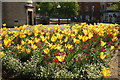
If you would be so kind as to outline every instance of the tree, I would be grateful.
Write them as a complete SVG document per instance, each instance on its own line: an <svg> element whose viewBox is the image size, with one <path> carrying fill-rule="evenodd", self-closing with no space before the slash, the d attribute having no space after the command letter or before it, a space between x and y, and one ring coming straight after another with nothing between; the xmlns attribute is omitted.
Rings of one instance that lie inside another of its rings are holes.
<svg viewBox="0 0 120 80"><path fill-rule="evenodd" d="M113 5L111 5L111 8L116 11L120 10L120 2L117 3Z"/></svg>
<svg viewBox="0 0 120 80"><path fill-rule="evenodd" d="M41 13L39 14L46 14L46 11L50 16L50 14L54 13L54 14L67 17L71 17L73 14L74 16L78 15L79 6L77 2L41 2L38 4L37 2L36 7L36 12L40 13L39 12ZM60 7L62 8L57 8L58 5L62 6ZM40 8L40 11L37 10Z"/></svg>
<svg viewBox="0 0 120 80"><path fill-rule="evenodd" d="M50 15L53 11L52 12L53 8L53 4L50 2L41 2L38 4L37 2L36 7L36 12L41 14L44 15ZM41 10L38 10L39 9Z"/></svg>
<svg viewBox="0 0 120 80"><path fill-rule="evenodd" d="M80 9L78 3L76 2L60 2L56 3L54 7L56 8L54 8L55 10L56 15L63 16L67 18L67 22L68 22L68 18L70 18L72 16L77 16L78 14L78 10ZM60 5L62 7L58 9L57 6Z"/></svg>

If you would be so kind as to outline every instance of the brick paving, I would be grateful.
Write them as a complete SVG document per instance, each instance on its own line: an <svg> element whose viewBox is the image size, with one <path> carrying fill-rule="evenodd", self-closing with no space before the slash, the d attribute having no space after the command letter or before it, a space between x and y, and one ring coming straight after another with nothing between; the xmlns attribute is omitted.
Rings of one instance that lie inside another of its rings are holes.
<svg viewBox="0 0 120 80"><path fill-rule="evenodd" d="M120 80L120 49L118 49L118 79Z"/></svg>
<svg viewBox="0 0 120 80"><path fill-rule="evenodd" d="M118 78L118 72L119 74L118 70L119 72L119 66L118 68L119 65L118 64L119 60L118 62L119 57L118 54L118 50L119 49L115 50L115 57L114 55L113 59L110 64L110 68L112 71L112 75L111 73L113 79L114 78Z"/></svg>

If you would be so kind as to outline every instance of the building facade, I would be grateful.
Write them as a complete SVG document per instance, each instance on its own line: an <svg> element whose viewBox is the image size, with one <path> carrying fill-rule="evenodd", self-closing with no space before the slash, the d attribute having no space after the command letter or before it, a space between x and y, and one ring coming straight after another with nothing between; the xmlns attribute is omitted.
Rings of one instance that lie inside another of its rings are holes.
<svg viewBox="0 0 120 80"><path fill-rule="evenodd" d="M100 10L101 14L101 22L115 23L117 22L119 17L120 17L120 12L119 11L115 11L109 6L117 3L113 2L104 2L106 3L101 3L101 12Z"/></svg>
<svg viewBox="0 0 120 80"><path fill-rule="evenodd" d="M0 0L0 29L2 26L2 2Z"/></svg>
<svg viewBox="0 0 120 80"><path fill-rule="evenodd" d="M34 6L35 6L33 2L2 2L2 23L6 23L7 25L7 27L20 26L25 24L34 25L34 11L35 13L34 8L35 10Z"/></svg>
<svg viewBox="0 0 120 80"><path fill-rule="evenodd" d="M93 19L97 21L100 20L100 2L80 2L78 3L80 7L80 9L78 13L79 13L78 17L80 17L80 19L84 21L89 20L93 20Z"/></svg>

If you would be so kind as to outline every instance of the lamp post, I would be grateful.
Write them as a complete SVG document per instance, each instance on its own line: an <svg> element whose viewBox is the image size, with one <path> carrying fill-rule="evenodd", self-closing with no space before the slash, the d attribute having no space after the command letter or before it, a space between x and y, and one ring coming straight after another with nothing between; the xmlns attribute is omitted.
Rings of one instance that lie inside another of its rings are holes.
<svg viewBox="0 0 120 80"><path fill-rule="evenodd" d="M39 20L40 18L40 8L38 8ZM38 23L36 19L37 25Z"/></svg>
<svg viewBox="0 0 120 80"><path fill-rule="evenodd" d="M40 15L40 8L38 8L38 11Z"/></svg>
<svg viewBox="0 0 120 80"><path fill-rule="evenodd" d="M58 4L57 9L60 9L62 7L59 5ZM58 18L58 23L60 26L60 18ZM59 14L59 11L58 12ZM59 15L59 17L60 17L60 16Z"/></svg>
<svg viewBox="0 0 120 80"><path fill-rule="evenodd" d="M92 9L92 18L94 18L94 8L95 6L93 4Z"/></svg>

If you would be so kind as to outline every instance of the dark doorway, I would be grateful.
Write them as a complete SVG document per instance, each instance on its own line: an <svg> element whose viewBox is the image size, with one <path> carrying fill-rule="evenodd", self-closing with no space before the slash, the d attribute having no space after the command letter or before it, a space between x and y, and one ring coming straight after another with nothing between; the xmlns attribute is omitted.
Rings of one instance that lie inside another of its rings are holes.
<svg viewBox="0 0 120 80"><path fill-rule="evenodd" d="M29 25L32 25L32 11L28 11L28 17Z"/></svg>

